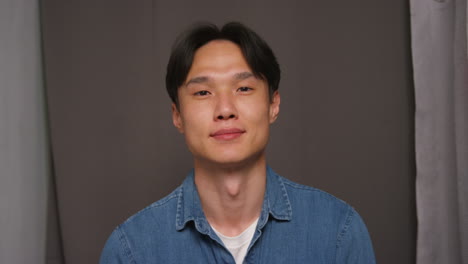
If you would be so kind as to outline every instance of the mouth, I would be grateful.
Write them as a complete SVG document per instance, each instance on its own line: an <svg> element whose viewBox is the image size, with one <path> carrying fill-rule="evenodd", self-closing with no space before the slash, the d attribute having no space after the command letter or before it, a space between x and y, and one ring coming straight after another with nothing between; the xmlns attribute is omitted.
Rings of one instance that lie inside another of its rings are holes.
<svg viewBox="0 0 468 264"><path fill-rule="evenodd" d="M211 134L210 133L210 137L214 138L218 140L231 140L235 139L239 137L246 132L245 130L234 128L230 128L228 129L221 129Z"/></svg>

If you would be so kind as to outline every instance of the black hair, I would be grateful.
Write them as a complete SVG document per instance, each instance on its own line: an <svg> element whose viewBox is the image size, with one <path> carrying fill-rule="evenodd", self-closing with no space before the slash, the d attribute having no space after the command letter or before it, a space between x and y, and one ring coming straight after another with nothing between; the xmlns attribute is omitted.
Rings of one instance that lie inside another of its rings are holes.
<svg viewBox="0 0 468 264"><path fill-rule="evenodd" d="M269 89L270 99L274 92L278 89L280 78L280 70L279 65L273 52L266 42L262 38L249 28L238 22L232 22L225 24L220 30L216 25L209 23L197 24L179 36L174 43L167 67L166 80L166 88L173 103L178 106L178 89L185 81L192 65L195 52L202 46L213 40L227 40L237 44L240 48L245 59L253 72L254 76L260 79L267 81Z"/></svg>

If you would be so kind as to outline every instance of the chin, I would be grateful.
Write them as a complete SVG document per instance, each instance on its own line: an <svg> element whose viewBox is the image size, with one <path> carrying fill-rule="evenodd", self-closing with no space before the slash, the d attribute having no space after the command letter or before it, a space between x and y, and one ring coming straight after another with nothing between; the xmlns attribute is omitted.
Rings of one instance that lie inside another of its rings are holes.
<svg viewBox="0 0 468 264"><path fill-rule="evenodd" d="M224 165L237 165L241 164L245 162L246 158L235 156L218 156L213 159L212 158L212 162L217 164Z"/></svg>
<svg viewBox="0 0 468 264"><path fill-rule="evenodd" d="M251 163L256 163L262 156L263 151L261 151L250 153L242 153L239 151L235 152L229 151L229 152L216 155L214 155L213 159L211 159L213 163L219 165L217 166L226 167L240 167L247 166Z"/></svg>
<svg viewBox="0 0 468 264"><path fill-rule="evenodd" d="M213 147L212 145L210 149L203 149L206 151L191 151L195 159L202 163L204 163L209 166L222 167L226 167L230 168L235 167L249 166L249 164L254 164L260 160L261 160L264 155L265 148L260 146L255 148L252 146L245 146L245 144L239 145L220 145ZM196 148L190 149L195 150Z"/></svg>

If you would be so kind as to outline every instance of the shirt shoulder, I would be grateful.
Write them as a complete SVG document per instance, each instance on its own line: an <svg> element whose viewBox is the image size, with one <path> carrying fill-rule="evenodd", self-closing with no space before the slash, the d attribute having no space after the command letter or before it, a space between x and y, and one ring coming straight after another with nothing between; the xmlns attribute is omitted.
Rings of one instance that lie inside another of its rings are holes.
<svg viewBox="0 0 468 264"><path fill-rule="evenodd" d="M327 227L326 233L332 237L339 237L346 233L348 224L354 218L359 216L356 211L351 205L329 193L319 189L294 182L278 175L283 183L285 187L288 200L292 209L292 222L299 226L304 226L314 233L323 231L322 227Z"/></svg>
<svg viewBox="0 0 468 264"><path fill-rule="evenodd" d="M123 222L120 226L127 226L132 224L133 222L144 221L148 218L152 218L156 214L167 214L176 204L181 190L180 186L174 190L166 196L155 202L142 209L133 215ZM175 216L175 209L174 214Z"/></svg>
<svg viewBox="0 0 468 264"><path fill-rule="evenodd" d="M131 216L117 227L123 231L126 235L137 236L149 232L156 228L161 232L161 228L170 228L175 229L175 218L178 198L182 187L178 187L168 195L153 203Z"/></svg>
<svg viewBox="0 0 468 264"><path fill-rule="evenodd" d="M157 246L163 243L166 237L175 232L175 214L177 206L177 201L181 186L165 197L151 204L130 217L114 229L107 241L101 254L100 263L135 263L135 258L142 254L138 249L145 245L153 244Z"/></svg>
<svg viewBox="0 0 468 264"><path fill-rule="evenodd" d="M293 212L293 220L300 225L309 227L315 235L325 231L324 227L329 228L326 232L320 236L325 242L327 236L333 237L335 248L336 263L366 263L375 264L375 257L373 252L372 243L366 226L362 218L356 210L350 205L344 201L322 190L312 187L300 184L279 176L283 182L287 191Z"/></svg>
<svg viewBox="0 0 468 264"><path fill-rule="evenodd" d="M280 177L286 188L289 199L299 203L300 205L307 206L313 206L326 205L329 209L340 210L355 210L348 203L327 192L320 189L305 185L294 182L288 179L278 175Z"/></svg>

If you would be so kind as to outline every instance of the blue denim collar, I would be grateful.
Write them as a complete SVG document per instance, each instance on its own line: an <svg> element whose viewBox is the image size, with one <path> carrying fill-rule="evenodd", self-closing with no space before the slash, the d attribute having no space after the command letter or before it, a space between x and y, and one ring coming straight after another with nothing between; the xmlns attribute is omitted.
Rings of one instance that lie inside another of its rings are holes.
<svg viewBox="0 0 468 264"><path fill-rule="evenodd" d="M194 181L194 171L192 170L185 179L178 193L178 197L176 219L176 229L179 231L185 228L188 222L193 221L197 230L201 233L206 234L210 233L210 227L203 212L200 200ZM260 217L258 222L257 229L261 229L266 224L269 215L270 215L277 220L290 221L292 218L292 210L286 189L282 178L278 175L268 166L266 167L267 179L267 183L265 196Z"/></svg>

